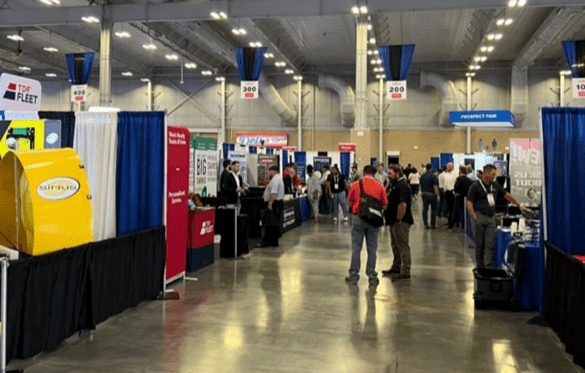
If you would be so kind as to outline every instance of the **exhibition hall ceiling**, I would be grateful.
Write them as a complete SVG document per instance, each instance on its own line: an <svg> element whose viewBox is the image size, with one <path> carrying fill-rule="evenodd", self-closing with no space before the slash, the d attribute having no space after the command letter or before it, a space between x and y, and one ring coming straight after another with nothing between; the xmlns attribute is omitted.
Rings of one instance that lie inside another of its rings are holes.
<svg viewBox="0 0 585 373"><path fill-rule="evenodd" d="M465 75L472 66L479 66L476 74L492 70L510 69L519 55L528 50L531 68L562 70L567 68L560 41L585 39L585 9L582 0L555 1L529 0L522 6L523 1L491 0L413 0L406 2L393 2L385 0L241 0L219 1L164 1L0 0L0 70L43 79L68 79L64 53L95 51L94 74L98 72L100 61L100 30L112 24L111 53L112 78L117 79L199 77L206 70L213 75L236 75L234 47L258 43L268 48L264 71L268 74L313 74L325 72L351 76L355 70L356 52L356 23L362 21L368 23L369 76L375 76L377 46L383 45L416 44L412 69L422 68ZM94 17L95 23L86 23L81 17ZM358 14L353 14L352 8L357 7Z"/></svg>

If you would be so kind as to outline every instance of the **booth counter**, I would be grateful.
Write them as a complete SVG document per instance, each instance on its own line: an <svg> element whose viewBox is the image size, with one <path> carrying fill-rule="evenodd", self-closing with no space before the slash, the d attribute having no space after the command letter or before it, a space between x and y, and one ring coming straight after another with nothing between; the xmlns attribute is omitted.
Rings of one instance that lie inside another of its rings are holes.
<svg viewBox="0 0 585 373"><path fill-rule="evenodd" d="M188 234L187 257L187 271L194 271L198 269L214 263L214 246L215 224L215 219L216 211L213 206L208 208L200 208L195 211L189 211L188 216Z"/></svg>

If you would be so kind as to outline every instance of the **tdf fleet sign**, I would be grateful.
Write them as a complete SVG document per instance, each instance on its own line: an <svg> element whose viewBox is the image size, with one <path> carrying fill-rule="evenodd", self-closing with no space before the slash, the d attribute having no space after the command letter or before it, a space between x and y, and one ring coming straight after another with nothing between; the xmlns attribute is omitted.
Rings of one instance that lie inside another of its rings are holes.
<svg viewBox="0 0 585 373"><path fill-rule="evenodd" d="M19 76L3 73L0 77L0 110L21 111L38 111L40 107L41 97L41 85L38 81L21 77Z"/></svg>

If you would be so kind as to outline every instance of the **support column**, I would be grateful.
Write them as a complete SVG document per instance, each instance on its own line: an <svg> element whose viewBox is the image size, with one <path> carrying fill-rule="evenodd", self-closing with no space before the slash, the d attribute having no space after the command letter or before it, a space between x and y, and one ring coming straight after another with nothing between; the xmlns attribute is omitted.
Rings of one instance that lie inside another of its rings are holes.
<svg viewBox="0 0 585 373"><path fill-rule="evenodd" d="M371 135L367 123L367 69L368 65L367 54L368 33L366 15L361 15L357 17L356 34L356 83L355 106L355 127L351 132L351 141L357 145L356 160L360 168L369 163L371 154Z"/></svg>
<svg viewBox="0 0 585 373"><path fill-rule="evenodd" d="M298 103L298 112L297 116L298 122L298 129L297 127L298 135L298 144L297 148L298 152L303 150L302 145L302 95L302 79L297 78Z"/></svg>
<svg viewBox="0 0 585 373"><path fill-rule="evenodd" d="M383 108L384 102L384 79L380 78L382 79L379 79L379 109L379 146L378 159L381 160L384 158L383 155L383 120L384 106Z"/></svg>
<svg viewBox="0 0 585 373"><path fill-rule="evenodd" d="M471 110L471 101L472 91L471 93L472 85L472 77L468 75L467 80L467 99L466 110L469 111ZM467 134L466 149L466 153L471 153L471 127L467 125Z"/></svg>
<svg viewBox="0 0 585 373"><path fill-rule="evenodd" d="M100 65L99 88L100 94L99 106L110 106L112 101L111 92L111 60L110 56L111 50L111 36L113 24L110 20L102 19L101 25L100 42Z"/></svg>
<svg viewBox="0 0 585 373"><path fill-rule="evenodd" d="M218 141L220 148L225 141L226 137L226 104L225 83L225 79L220 79L220 91L221 89L220 95L221 99L220 110L220 119L221 129Z"/></svg>
<svg viewBox="0 0 585 373"><path fill-rule="evenodd" d="M561 107L565 106L564 100L565 82L565 76L564 74L560 74L560 89L559 94L560 98L559 102L560 102L559 106Z"/></svg>

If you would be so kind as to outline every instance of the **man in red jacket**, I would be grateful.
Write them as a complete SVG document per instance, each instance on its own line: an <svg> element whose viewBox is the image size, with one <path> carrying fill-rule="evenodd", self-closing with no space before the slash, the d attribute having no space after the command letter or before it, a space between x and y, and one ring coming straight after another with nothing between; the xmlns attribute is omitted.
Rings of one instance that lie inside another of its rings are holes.
<svg viewBox="0 0 585 373"><path fill-rule="evenodd" d="M352 256L349 271L349 276L345 278L346 283L357 284L359 279L360 263L360 255L363 244L364 237L365 237L368 256L366 266L366 274L371 285L377 285L379 282L375 269L376 263L377 240L379 228L372 225L359 217L361 192L360 187L360 181L355 181L351 186L348 197L348 201L351 210L354 215L352 221ZM376 170L371 166L368 165L364 167L362 180L364 192L368 195L380 201L384 210L388 204L385 187L374 178Z"/></svg>

